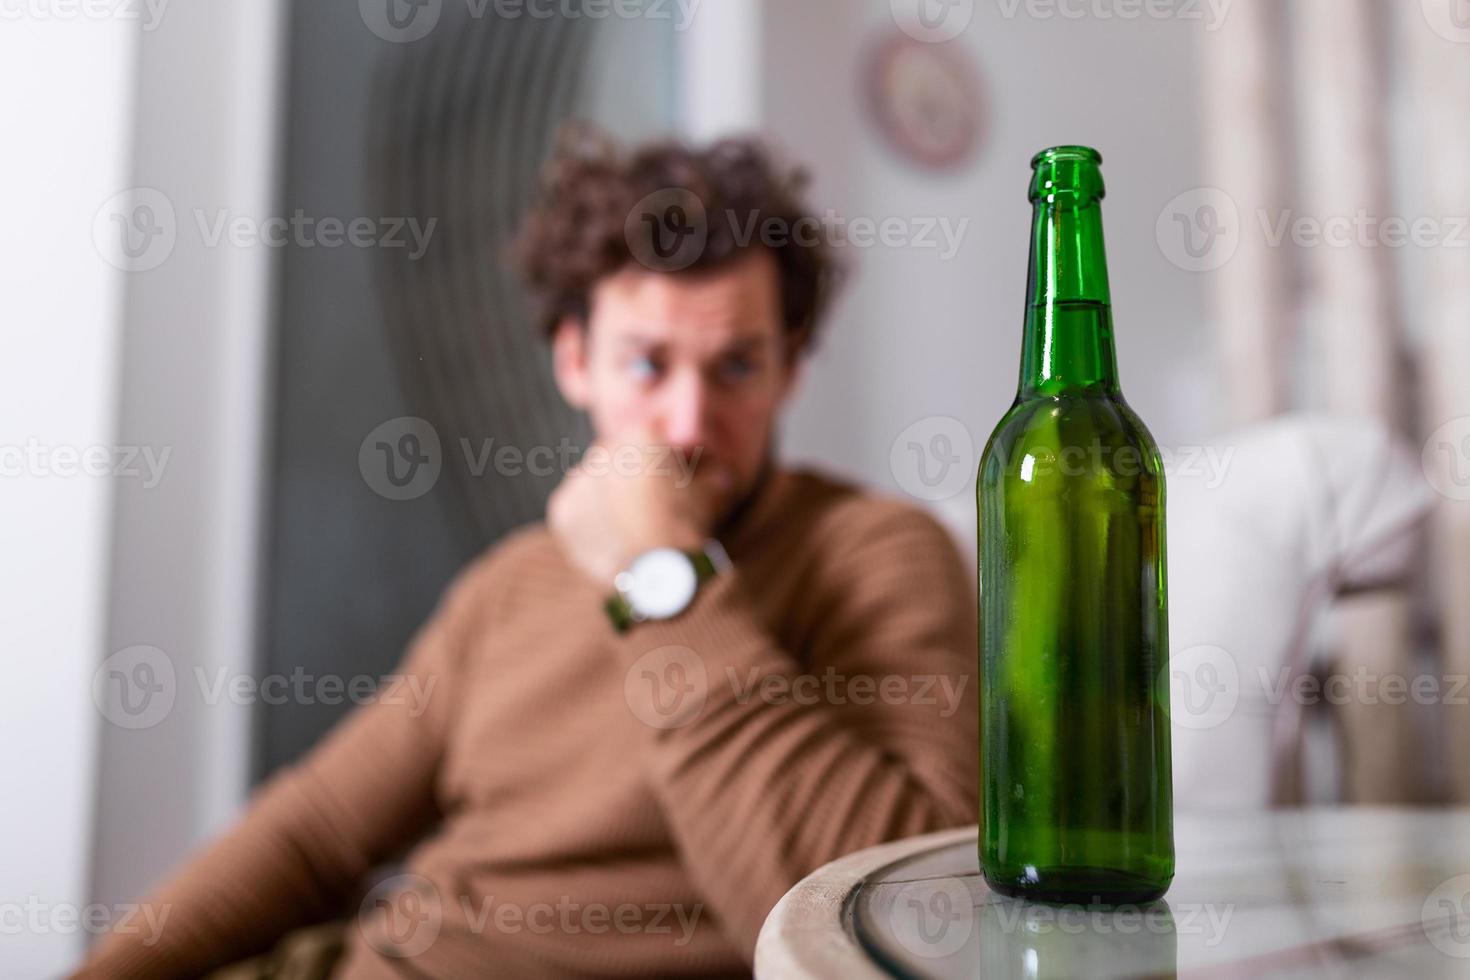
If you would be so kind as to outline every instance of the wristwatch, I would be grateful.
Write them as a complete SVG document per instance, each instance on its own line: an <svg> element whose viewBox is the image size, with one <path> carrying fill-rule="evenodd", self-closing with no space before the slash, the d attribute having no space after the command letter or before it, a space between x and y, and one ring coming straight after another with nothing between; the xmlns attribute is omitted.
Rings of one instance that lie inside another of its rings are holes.
<svg viewBox="0 0 1470 980"><path fill-rule="evenodd" d="M718 541L711 539L703 549L691 551L668 548L654 549L640 556L614 579L615 593L606 601L605 609L617 632L627 632L636 622L669 620L683 613L692 602L700 586L730 565L729 557Z"/></svg>

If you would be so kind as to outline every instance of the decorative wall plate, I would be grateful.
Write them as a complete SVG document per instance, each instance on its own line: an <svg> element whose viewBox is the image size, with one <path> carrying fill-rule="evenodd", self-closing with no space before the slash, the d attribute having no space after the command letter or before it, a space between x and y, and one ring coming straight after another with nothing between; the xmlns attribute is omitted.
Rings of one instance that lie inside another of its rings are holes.
<svg viewBox="0 0 1470 980"><path fill-rule="evenodd" d="M955 169L975 154L986 118L976 66L964 48L955 42L927 43L900 33L885 37L875 48L867 64L865 86L869 113L886 144L903 159L930 170Z"/></svg>

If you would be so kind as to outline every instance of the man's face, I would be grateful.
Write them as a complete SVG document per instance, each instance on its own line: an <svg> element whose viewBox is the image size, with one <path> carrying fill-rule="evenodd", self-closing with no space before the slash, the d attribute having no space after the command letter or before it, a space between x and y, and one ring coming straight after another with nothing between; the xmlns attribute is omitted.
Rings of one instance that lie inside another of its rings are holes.
<svg viewBox="0 0 1470 980"><path fill-rule="evenodd" d="M640 432L697 460L700 467L713 464L729 468L737 498L752 487L767 451L778 412L792 387L796 368L782 323L778 271L770 252L755 250L711 272L666 275L633 265L597 284L592 295L590 321L585 328L571 320L561 324L553 345L557 380L568 402L588 412L597 438L612 448L635 441Z"/></svg>

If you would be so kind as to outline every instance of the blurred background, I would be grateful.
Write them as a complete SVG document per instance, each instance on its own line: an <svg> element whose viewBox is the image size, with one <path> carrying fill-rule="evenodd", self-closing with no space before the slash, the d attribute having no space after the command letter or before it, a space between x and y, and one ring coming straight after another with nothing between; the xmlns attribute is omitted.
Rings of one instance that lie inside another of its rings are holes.
<svg viewBox="0 0 1470 980"><path fill-rule="evenodd" d="M811 173L810 200L838 237L853 274L783 432L783 454L929 506L974 551L973 473L986 437L1015 394L1028 242L1027 161L1045 145L1085 142L1103 152L1108 244L1123 389L1165 449L1177 489L1170 520L1180 806L1470 800L1470 390L1470 218L1470 2L1461 0L652 0L17 0L0 11L9 222L1 239L0 535L8 805L0 816L0 900L51 907L132 901L188 851L229 824L258 780L301 754L385 672L459 566L540 511L586 425L561 405L503 252L560 124L593 119L623 141L758 132ZM7 929L7 971L44 976L74 963L90 937L83 928ZM1228 711L1181 718L1192 679L1227 696ZM1310 684L1357 676L1340 698L1311 695ZM117 677L158 695L119 701ZM559 462L535 467L534 446Z"/></svg>

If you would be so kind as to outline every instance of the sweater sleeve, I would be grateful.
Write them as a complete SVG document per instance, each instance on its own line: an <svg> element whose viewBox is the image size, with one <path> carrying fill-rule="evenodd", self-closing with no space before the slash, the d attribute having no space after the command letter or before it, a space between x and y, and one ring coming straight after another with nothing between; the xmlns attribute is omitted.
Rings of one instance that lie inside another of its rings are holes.
<svg viewBox="0 0 1470 980"><path fill-rule="evenodd" d="M978 821L979 740L974 583L944 530L928 516L910 508L886 505L841 529L844 547L831 550L834 567L804 579L822 615L806 629L801 651L783 649L754 617L738 568L710 582L685 614L672 621L642 624L617 642L629 671L628 703L646 724L650 776L686 867L731 941L750 960L766 914L791 886L820 865L863 847Z"/></svg>
<svg viewBox="0 0 1470 980"><path fill-rule="evenodd" d="M369 701L347 715L303 760L278 772L254 793L243 816L230 831L192 856L143 902L138 915L119 922L99 943L75 977L164 978L196 976L263 950L291 929L343 914L342 905L376 863L410 843L439 816L433 789L454 708L457 666L474 602L467 576L451 588L432 618L417 632L400 667ZM141 929L145 921L162 927Z"/></svg>

